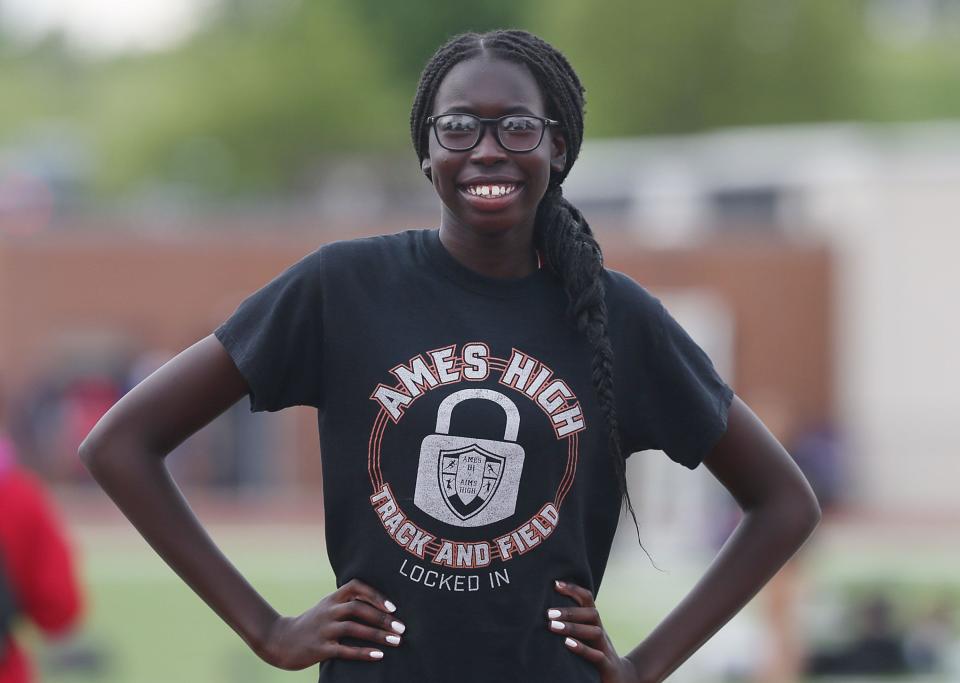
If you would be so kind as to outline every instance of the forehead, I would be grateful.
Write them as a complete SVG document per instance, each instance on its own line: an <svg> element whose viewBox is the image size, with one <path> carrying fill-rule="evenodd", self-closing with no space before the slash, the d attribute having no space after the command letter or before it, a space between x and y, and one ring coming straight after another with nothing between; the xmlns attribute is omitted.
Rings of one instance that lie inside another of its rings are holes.
<svg viewBox="0 0 960 683"><path fill-rule="evenodd" d="M454 65L441 81L434 98L433 113L438 114L453 110L464 111L490 116L517 112L523 108L536 115L545 115L545 103L541 90L529 68L522 64L500 58L480 55Z"/></svg>

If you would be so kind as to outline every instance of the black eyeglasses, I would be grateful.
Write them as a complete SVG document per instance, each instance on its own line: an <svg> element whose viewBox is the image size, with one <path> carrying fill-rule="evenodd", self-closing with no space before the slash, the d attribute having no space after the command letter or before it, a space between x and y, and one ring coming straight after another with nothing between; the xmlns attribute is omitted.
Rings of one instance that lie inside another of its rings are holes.
<svg viewBox="0 0 960 683"><path fill-rule="evenodd" d="M494 125L498 142L505 149L512 152L530 152L537 148L542 141L545 129L549 126L560 126L559 122L551 119L529 115L508 115L497 118L482 118L471 114L459 113L428 117L425 122L433 127L437 141L444 148L451 151L467 151L473 148L479 143L486 125Z"/></svg>

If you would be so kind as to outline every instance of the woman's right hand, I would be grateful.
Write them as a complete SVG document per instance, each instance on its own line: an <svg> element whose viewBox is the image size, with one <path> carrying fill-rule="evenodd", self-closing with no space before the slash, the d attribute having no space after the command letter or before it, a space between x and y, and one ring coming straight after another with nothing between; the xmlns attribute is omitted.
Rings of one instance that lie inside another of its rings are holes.
<svg viewBox="0 0 960 683"><path fill-rule="evenodd" d="M300 670L332 658L372 661L378 661L384 657L381 646L399 647L405 625L394 617L395 606L377 591L358 579L353 579L326 597L309 610L297 617L278 617L271 627L265 640L262 658L273 666L288 670ZM373 647L343 645L338 641L346 637L369 641Z"/></svg>

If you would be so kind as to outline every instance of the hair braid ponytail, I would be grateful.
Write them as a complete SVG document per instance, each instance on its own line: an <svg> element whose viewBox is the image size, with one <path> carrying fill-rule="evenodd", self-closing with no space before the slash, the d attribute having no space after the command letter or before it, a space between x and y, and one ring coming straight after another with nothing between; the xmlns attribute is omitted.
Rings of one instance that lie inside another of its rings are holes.
<svg viewBox="0 0 960 683"><path fill-rule="evenodd" d="M562 282L568 298L568 314L579 332L585 336L592 350L591 377L598 403L605 419L608 432L608 447L621 498L632 517L639 536L639 526L626 485L625 464L621 446L619 424L615 404L613 373L614 354L608 333L608 322L603 281L603 261L602 252L587 221L579 210L564 198L560 184L552 184L541 201L536 218L535 239L547 262Z"/></svg>

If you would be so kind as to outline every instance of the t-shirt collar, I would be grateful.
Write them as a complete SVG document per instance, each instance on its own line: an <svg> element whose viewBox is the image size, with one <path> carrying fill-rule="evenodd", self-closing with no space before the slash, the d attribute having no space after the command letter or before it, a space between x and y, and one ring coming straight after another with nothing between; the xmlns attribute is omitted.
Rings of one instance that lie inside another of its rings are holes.
<svg viewBox="0 0 960 683"><path fill-rule="evenodd" d="M518 278L496 278L481 274L467 267L455 259L446 249L440 240L438 228L423 230L420 236L420 245L430 265L435 267L451 280L465 288L476 293L497 298L516 298L536 295L554 278L547 265L525 276Z"/></svg>

